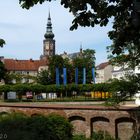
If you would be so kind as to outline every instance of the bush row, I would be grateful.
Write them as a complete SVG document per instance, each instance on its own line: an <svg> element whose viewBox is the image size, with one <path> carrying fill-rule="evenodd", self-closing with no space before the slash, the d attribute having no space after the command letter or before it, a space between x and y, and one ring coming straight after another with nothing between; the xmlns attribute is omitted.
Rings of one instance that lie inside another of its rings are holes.
<svg viewBox="0 0 140 140"><path fill-rule="evenodd" d="M71 91L84 92L96 91L105 92L123 91L128 92L134 92L139 89L138 88L136 84L128 81L118 80L117 80L110 83L91 84L84 84L86 85L81 84L77 85L73 84L69 84L65 86L63 85L58 86L54 85L50 85L32 84L22 84L8 85L4 85L0 86L0 92L10 92L8 91L23 92L21 93L25 92L30 91L38 93L44 92L48 93L53 92L57 92L62 93L66 91L71 92Z"/></svg>
<svg viewBox="0 0 140 140"><path fill-rule="evenodd" d="M6 85L1 85L0 88L0 93L4 92L5 93L12 91L22 94L26 93L27 91L31 91L37 93L35 94L42 93L65 93L67 90L67 93L72 93L70 92L75 91L80 94L80 93L85 92L97 92L95 91L104 92L110 92L114 94L115 93L119 92L123 95L130 94L130 95L134 95L139 89L139 87L134 82L121 80L116 80L109 83L90 84L84 84L86 85L80 84L77 85L73 84L69 84L65 86L63 85L55 86L57 85L50 85L32 84L24 84Z"/></svg>
<svg viewBox="0 0 140 140"><path fill-rule="evenodd" d="M52 114L47 116L39 115L35 115L31 117L29 117L23 114L16 113L12 113L10 114L1 114L0 117L0 125L1 139L14 140L71 140L72 138L72 130L73 130L72 126L66 118L65 120L65 118L55 114Z"/></svg>
<svg viewBox="0 0 140 140"><path fill-rule="evenodd" d="M24 93L28 91L31 91L37 93L44 93L42 92L48 93L55 92L62 93L66 91L69 92L75 91L79 92L83 92L98 91L106 92L110 91L110 84L107 84L104 83L100 84L89 84L81 85L83 84L77 85L73 84L69 84L65 86L61 85L60 86L52 85L48 85L32 84L24 84L8 85L4 85L0 86L0 92L7 92L12 91L20 93Z"/></svg>
<svg viewBox="0 0 140 140"><path fill-rule="evenodd" d="M140 90L140 85L136 82L132 81L118 80L114 80L109 83L91 84L79 84L77 85L73 84L69 84L65 86L63 85L55 86L57 85L50 85L32 84L24 84L6 85L1 85L0 88L0 93L1 95L4 91L4 100L6 100L8 96L7 92L12 91L17 93L19 101L20 100L21 100L23 96L21 95L26 95L26 92L31 92L36 94L33 95L37 95L41 93L57 93L58 97L77 97L74 95L84 95L89 98L89 97L101 99L107 99L106 105L115 105L125 100L130 99L134 99L132 98L137 91ZM90 92L94 93L93 94L89 93ZM77 94L75 94L76 91ZM84 92L88 92L88 93L86 93ZM73 92L74 90L75 92Z"/></svg>
<svg viewBox="0 0 140 140"><path fill-rule="evenodd" d="M31 116L31 117L21 113L17 113L13 112L11 113L1 112L0 115L0 125L1 139L14 140L59 140L115 140L108 132L104 131L93 132L92 137L90 138L85 138L87 137L83 134L79 135L78 134L74 135L73 132L74 130L72 124L65 118L59 115L53 114L47 115L49 116L44 116L40 114L38 114Z"/></svg>

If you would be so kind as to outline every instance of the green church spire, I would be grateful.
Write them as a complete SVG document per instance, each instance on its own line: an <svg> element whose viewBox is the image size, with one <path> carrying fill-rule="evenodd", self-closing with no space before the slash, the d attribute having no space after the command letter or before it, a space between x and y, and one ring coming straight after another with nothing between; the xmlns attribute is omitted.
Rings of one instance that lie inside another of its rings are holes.
<svg viewBox="0 0 140 140"><path fill-rule="evenodd" d="M54 37L54 35L52 31L52 26L51 19L50 12L49 10L48 20L46 30L46 32L44 36L46 39L53 39Z"/></svg>

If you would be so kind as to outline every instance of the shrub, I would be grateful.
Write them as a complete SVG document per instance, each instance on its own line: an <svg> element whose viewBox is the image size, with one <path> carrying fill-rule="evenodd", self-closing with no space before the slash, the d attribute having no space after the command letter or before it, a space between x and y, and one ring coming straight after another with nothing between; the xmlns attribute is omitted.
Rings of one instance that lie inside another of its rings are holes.
<svg viewBox="0 0 140 140"><path fill-rule="evenodd" d="M106 131L100 131L96 132L93 132L92 136L92 140L116 140Z"/></svg>
<svg viewBox="0 0 140 140"><path fill-rule="evenodd" d="M72 127L70 123L64 118L58 115L53 114L46 117L41 115L36 115L32 117L29 117L25 115L17 113L11 113L11 114L0 116L0 132L7 135L7 139L10 140L50 140L71 140L72 138Z"/></svg>
<svg viewBox="0 0 140 140"><path fill-rule="evenodd" d="M72 139L73 140L91 140L87 138L86 139L85 135L74 135Z"/></svg>

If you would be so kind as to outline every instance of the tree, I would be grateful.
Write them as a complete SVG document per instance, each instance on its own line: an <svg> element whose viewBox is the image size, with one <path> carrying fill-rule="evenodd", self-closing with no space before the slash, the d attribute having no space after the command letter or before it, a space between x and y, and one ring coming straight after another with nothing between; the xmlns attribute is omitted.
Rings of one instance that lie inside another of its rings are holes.
<svg viewBox="0 0 140 140"><path fill-rule="evenodd" d="M39 72L37 76L37 82L44 85L51 84L52 82L50 75L48 70L44 70L40 72Z"/></svg>
<svg viewBox="0 0 140 140"><path fill-rule="evenodd" d="M36 77L34 76L23 74L15 73L11 73L7 71L5 75L5 79L4 80L6 84L11 84L16 83L14 84L27 83L35 83L36 81Z"/></svg>
<svg viewBox="0 0 140 140"><path fill-rule="evenodd" d="M128 46L127 44L127 49L124 49L124 51L118 55L114 55L110 54L108 56L109 61L110 59L111 64L115 65L124 66L122 65L126 66L127 64L128 68L135 69L135 67L139 65L140 59L140 52L139 54L140 49L139 51L140 48L133 45L134 44L129 44ZM111 46L107 46L107 50L108 52L112 52L112 51L114 47L112 44Z"/></svg>
<svg viewBox="0 0 140 140"><path fill-rule="evenodd" d="M75 79L74 80L74 75L75 73L70 59L68 58L63 58L64 62L64 67L67 68L67 83L73 83Z"/></svg>
<svg viewBox="0 0 140 140"><path fill-rule="evenodd" d="M79 76L78 80L79 78L79 83L82 83L82 76L83 78L82 74L83 68L86 68L86 72L87 70L86 75L87 73L86 79L87 83L91 83L92 78L92 74L91 70L94 66L95 68L95 50L89 49L85 49L87 50L83 50L82 54L77 57L73 59L73 65L75 69L77 67L79 71Z"/></svg>
<svg viewBox="0 0 140 140"><path fill-rule="evenodd" d="M72 63L73 63L74 70L76 68L78 68L78 83L81 84L82 83L83 75L82 76L83 72L82 73L84 66L85 68L85 63L84 59L80 58L81 57L78 57L74 58Z"/></svg>
<svg viewBox="0 0 140 140"><path fill-rule="evenodd" d="M4 79L3 80L5 79L6 71L5 67L3 63L3 62L0 61L0 80Z"/></svg>
<svg viewBox="0 0 140 140"><path fill-rule="evenodd" d="M39 115L40 114L30 117L20 113L3 113L0 117L0 130L2 133L2 139L15 140L56 140L71 140L72 138L72 126L68 120L63 117L59 115L53 114L51 114L47 116Z"/></svg>
<svg viewBox="0 0 140 140"><path fill-rule="evenodd" d="M85 51L84 49L82 55L85 60L86 64L87 65L91 67L95 67L95 58L96 60L95 55L95 50L90 49L86 49Z"/></svg>
<svg viewBox="0 0 140 140"><path fill-rule="evenodd" d="M49 70L50 76L52 80L53 85L55 83L56 75L56 68L59 68L60 76L60 83L62 83L62 77L61 76L63 72L62 70L64 66L64 61L62 57L63 56L57 55L55 55L49 58Z"/></svg>
<svg viewBox="0 0 140 140"><path fill-rule="evenodd" d="M6 42L2 39L0 39L0 47L4 47L3 46L5 43Z"/></svg>
<svg viewBox="0 0 140 140"><path fill-rule="evenodd" d="M22 75L17 73L12 73L6 72L5 79L4 79L6 84L13 84L13 80L14 82L15 83L22 83Z"/></svg>
<svg viewBox="0 0 140 140"><path fill-rule="evenodd" d="M49 58L49 68L48 70L50 74L50 76L52 80L52 84L54 84L56 79L56 68L59 68L59 73L60 77L59 81L60 79L60 84L64 83L63 82L63 68L67 68L67 82L70 83L74 82L73 74L74 74L73 68L69 58L63 58L63 57L59 55L56 55Z"/></svg>
<svg viewBox="0 0 140 140"><path fill-rule="evenodd" d="M12 84L13 79L15 79L15 76L14 75L9 73L10 72L6 72L5 79L4 80L5 84Z"/></svg>
<svg viewBox="0 0 140 140"><path fill-rule="evenodd" d="M113 48L112 53L115 54L120 54L123 50L128 48L127 44L131 44L133 43L135 47L134 49L139 49L140 47L140 38L139 40L140 32L140 7L138 7L139 1L133 0L85 0L87 1L79 0L70 0L72 1L65 0L61 0L61 6L62 4L65 8L69 8L69 11L73 13L75 17L72 23L72 25L70 29L71 30L77 29L79 25L82 26L89 26L93 27L96 25L105 26L109 23L109 19L112 18L113 20L113 27L112 25L113 30L108 33L108 35L113 42ZM48 1L52 1L50 0L19 0L20 3L22 7L28 9L38 3L42 4L43 2ZM136 55L140 55L140 51L138 51Z"/></svg>

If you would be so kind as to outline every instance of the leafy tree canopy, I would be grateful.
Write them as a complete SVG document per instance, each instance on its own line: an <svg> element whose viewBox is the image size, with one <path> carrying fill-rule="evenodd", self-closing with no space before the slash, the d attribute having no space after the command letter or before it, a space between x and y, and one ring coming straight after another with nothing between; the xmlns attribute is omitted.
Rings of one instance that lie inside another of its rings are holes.
<svg viewBox="0 0 140 140"><path fill-rule="evenodd" d="M5 113L3 116L3 113L0 117L0 131L4 134L6 134L7 138L4 139L13 140L39 140L71 140L72 138L72 125L63 117L55 114L51 114L47 116L42 116L44 115L37 114L31 117L29 117L23 114L17 113Z"/></svg>
<svg viewBox="0 0 140 140"><path fill-rule="evenodd" d="M128 44L127 47L127 49L124 49L124 51L118 55L114 55L110 54L108 56L109 61L110 59L111 64L116 65L122 66L124 65L125 67L126 63L128 67L132 69L136 69L134 68L139 65L140 61L140 47L136 46L135 46L132 44ZM110 52L113 50L114 46L115 45L112 45L107 47L107 51Z"/></svg>
<svg viewBox="0 0 140 140"><path fill-rule="evenodd" d="M37 82L44 85L51 84L52 81L48 70L44 70L40 72L39 72L37 76Z"/></svg>
<svg viewBox="0 0 140 140"><path fill-rule="evenodd" d="M62 73L62 69L64 66L64 58L63 60L62 56L58 55L53 55L55 56L49 57L49 69L48 70L50 75L49 75L51 79L51 82L54 83L55 83L56 75L56 68L57 68L61 69L60 73Z"/></svg>
<svg viewBox="0 0 140 140"><path fill-rule="evenodd" d="M73 59L73 63L74 67L83 68L84 67L92 69L90 68L95 67L95 58L96 60L95 55L95 50L91 49L86 49L85 51L84 49L81 55L78 55L80 56Z"/></svg>
<svg viewBox="0 0 140 140"><path fill-rule="evenodd" d="M95 58L96 60L95 55L95 50L91 49L85 49L87 50L83 50L83 58L85 58L88 63L88 65L92 66L90 67L95 67Z"/></svg>
<svg viewBox="0 0 140 140"><path fill-rule="evenodd" d="M3 62L0 61L0 80L5 79L6 71L5 67L3 63Z"/></svg>
<svg viewBox="0 0 140 140"><path fill-rule="evenodd" d="M63 83L63 69L64 67L67 68L67 75L68 83L71 83L75 81L75 68L78 67L79 71L80 79L82 79L82 73L83 67L86 67L87 71L87 78L89 82L88 83L90 82L92 78L91 71L92 67L95 67L95 50L89 49L85 49L87 50L83 50L82 54L81 52L78 54L80 55L75 58L68 59L70 58L68 57L64 58L60 55L55 55L51 57L49 57L49 66L48 70L42 71L37 75L37 82L43 84L55 84L56 80L56 68L59 68L60 79L60 83Z"/></svg>
<svg viewBox="0 0 140 140"><path fill-rule="evenodd" d="M90 49L86 49L85 51L84 49L81 55L79 55L79 57L74 58L72 62L74 67L76 67L74 68L78 67L79 73L79 82L82 83L83 72L82 72L84 67L85 67L87 71L87 75L86 80L87 78L87 83L90 83L92 79L92 75L91 71L92 67L95 67L95 50Z"/></svg>
<svg viewBox="0 0 140 140"><path fill-rule="evenodd" d="M49 68L51 69L55 69L56 67L61 68L63 67L64 60L63 59L60 55L55 55L49 58Z"/></svg>
<svg viewBox="0 0 140 140"><path fill-rule="evenodd" d="M93 27L96 25L105 26L109 23L109 19L112 18L113 22L112 31L109 32L108 35L113 42L113 46L112 51L113 54L121 54L124 49L128 49L128 44L132 44L135 46L135 50L136 49L140 48L140 38L139 40L140 32L140 10L138 10L137 1L135 0L85 0L87 1L81 0L61 0L61 6L62 4L65 8L69 8L69 11L73 13L75 17L74 18L72 22L72 26L71 26L70 30L73 30L78 28L78 26L89 26ZM19 0L20 3L22 7L28 9L36 4L40 3L41 4L46 1L52 1L50 0ZM139 55L140 57L140 51L137 51L137 55Z"/></svg>
<svg viewBox="0 0 140 140"><path fill-rule="evenodd" d="M5 43L6 42L2 39L0 39L0 47L4 47L3 46Z"/></svg>

